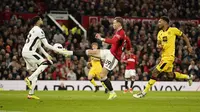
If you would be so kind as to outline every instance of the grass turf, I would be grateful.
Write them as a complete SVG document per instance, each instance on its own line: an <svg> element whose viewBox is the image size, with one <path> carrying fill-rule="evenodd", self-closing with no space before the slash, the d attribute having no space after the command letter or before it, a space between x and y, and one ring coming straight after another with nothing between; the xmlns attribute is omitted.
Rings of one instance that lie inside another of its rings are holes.
<svg viewBox="0 0 200 112"><path fill-rule="evenodd" d="M33 112L90 112L149 112L200 112L200 92L149 92L145 98L139 99L134 99L130 93L124 94L121 92L117 92L118 97L114 100L108 101L108 94L104 94L103 92L99 92L95 93L94 92L78 91L36 91L36 95L42 99L38 100L30 100L26 99L27 91L0 91L0 112L18 111Z"/></svg>

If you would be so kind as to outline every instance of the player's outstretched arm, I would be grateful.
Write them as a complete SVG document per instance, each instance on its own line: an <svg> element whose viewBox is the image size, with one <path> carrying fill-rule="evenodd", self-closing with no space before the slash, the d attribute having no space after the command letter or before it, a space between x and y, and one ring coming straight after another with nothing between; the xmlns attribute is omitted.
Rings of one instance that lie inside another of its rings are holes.
<svg viewBox="0 0 200 112"><path fill-rule="evenodd" d="M95 50L93 50L89 49L85 51L86 55L98 58L100 58L100 50L99 49Z"/></svg>
<svg viewBox="0 0 200 112"><path fill-rule="evenodd" d="M65 55L65 56L68 55L73 55L73 51L68 51L64 49L61 49L54 47L48 43L47 39L45 38L41 39L41 40L45 47L59 53Z"/></svg>
<svg viewBox="0 0 200 112"><path fill-rule="evenodd" d="M53 64L52 60L53 58L44 50L42 46L40 46L39 49L45 56L50 63Z"/></svg>
<svg viewBox="0 0 200 112"><path fill-rule="evenodd" d="M110 39L111 38L102 38L100 34L97 33L95 36L95 38L101 40L103 42L110 44L114 44L118 41L119 37L115 36Z"/></svg>
<svg viewBox="0 0 200 112"><path fill-rule="evenodd" d="M189 53L192 53L192 48L189 41L188 37L184 34L182 35L184 40L186 43Z"/></svg>

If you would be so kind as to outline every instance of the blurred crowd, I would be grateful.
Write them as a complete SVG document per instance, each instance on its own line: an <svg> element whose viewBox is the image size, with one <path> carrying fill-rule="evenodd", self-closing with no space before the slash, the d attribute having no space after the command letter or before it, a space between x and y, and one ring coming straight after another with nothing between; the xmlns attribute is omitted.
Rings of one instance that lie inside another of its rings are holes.
<svg viewBox="0 0 200 112"><path fill-rule="evenodd" d="M107 0L51 0L47 9L68 10L71 14L98 15L105 16L98 24L91 24L88 29L88 37L84 38L83 34L79 28L75 26L71 29L67 29L65 25L61 24L62 28L66 30L65 32L60 32L54 25L49 25L45 14L43 14L43 18L44 24L43 29L50 44L61 43L67 50L79 50L83 51L91 47L90 43L98 41L100 48L110 48L109 44L102 43L93 38L95 33L100 33L105 37L112 37L113 32L112 25L106 16L121 16L140 17L159 17L162 15L167 15L173 18L199 18L200 13L198 0L192 0L188 2L190 0L162 0L164 1L156 0ZM9 19L4 19L3 23L0 27L0 80L22 80L27 76L31 74L26 68L25 63L21 55L21 51L26 39L27 34L31 27L29 25L30 20L26 20L11 14ZM151 75L151 69L155 66L159 59L160 54L156 47L156 38L157 32L156 23L131 22L124 22L124 27L126 34L130 37L133 47L133 53L138 57L138 62L136 70L137 74L136 80L148 80ZM188 54L187 49L183 40L181 37L177 37L176 44L176 57L174 65L174 71L178 71L182 73L193 74L195 77L194 81L200 81L200 27L196 24L190 22L184 23L175 22L170 25L179 28L188 36L195 53L191 56ZM90 68L89 64L87 64L90 59L86 56L72 56L66 58L49 50L46 51L53 57L54 64L47 69L39 76L39 79L44 80L87 80L87 76ZM22 12L20 8L22 6L27 13L37 12L37 10L31 10L37 8L37 1L41 0L15 0L11 1L7 0L2 0L4 1L2 5L0 5L0 12L4 11L8 9L13 12ZM124 80L125 65L119 64L114 70L109 73L110 80ZM16 8L16 5L20 7Z"/></svg>
<svg viewBox="0 0 200 112"><path fill-rule="evenodd" d="M79 14L84 15L107 16L116 16L141 17L148 18L159 17L165 15L170 17L171 18L190 18L188 19L195 18L200 18L200 1L198 0L53 0L49 3L48 1L49 9L50 10L68 10L70 14L74 14L75 15Z"/></svg>

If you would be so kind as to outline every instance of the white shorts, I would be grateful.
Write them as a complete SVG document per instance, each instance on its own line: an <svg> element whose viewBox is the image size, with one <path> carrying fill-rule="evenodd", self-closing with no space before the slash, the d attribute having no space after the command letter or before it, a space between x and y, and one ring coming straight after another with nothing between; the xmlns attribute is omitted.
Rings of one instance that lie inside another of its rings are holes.
<svg viewBox="0 0 200 112"><path fill-rule="evenodd" d="M110 51L111 50L105 49L101 49L100 52L101 59L104 59L105 60L104 65L103 67L107 69L108 70L113 70L116 66L118 63L118 61L113 55Z"/></svg>
<svg viewBox="0 0 200 112"><path fill-rule="evenodd" d="M24 58L26 65L27 70L29 70L33 71L37 69L38 68L38 64L39 66L42 62L46 61L45 60L42 56L35 52L22 52L22 57Z"/></svg>
<svg viewBox="0 0 200 112"><path fill-rule="evenodd" d="M129 69L131 70L125 70L125 78L130 78L132 76L136 76L136 71L133 69Z"/></svg>

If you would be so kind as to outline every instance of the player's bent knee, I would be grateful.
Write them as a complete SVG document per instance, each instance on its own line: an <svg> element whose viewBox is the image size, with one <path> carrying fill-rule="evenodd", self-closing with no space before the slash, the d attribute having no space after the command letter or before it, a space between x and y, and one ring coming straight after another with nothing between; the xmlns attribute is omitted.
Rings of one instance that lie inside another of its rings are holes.
<svg viewBox="0 0 200 112"><path fill-rule="evenodd" d="M52 64L48 61L45 61L40 64L41 65L50 65Z"/></svg>
<svg viewBox="0 0 200 112"><path fill-rule="evenodd" d="M88 75L88 80L91 80L93 77L94 76Z"/></svg>
<svg viewBox="0 0 200 112"><path fill-rule="evenodd" d="M158 76L160 73L156 68L152 71L152 74L151 79L152 79L156 80Z"/></svg>
<svg viewBox="0 0 200 112"><path fill-rule="evenodd" d="M135 76L133 76L129 79L132 81L135 81Z"/></svg>
<svg viewBox="0 0 200 112"><path fill-rule="evenodd" d="M105 77L105 74L103 73L101 73L100 76L101 79Z"/></svg>
<svg viewBox="0 0 200 112"><path fill-rule="evenodd" d="M100 72L100 77L103 78L106 76L107 76L108 72L109 71L105 68L103 68L101 74Z"/></svg>
<svg viewBox="0 0 200 112"><path fill-rule="evenodd" d="M172 80L175 79L175 74L172 72L168 73L167 72L167 76L168 80Z"/></svg>

